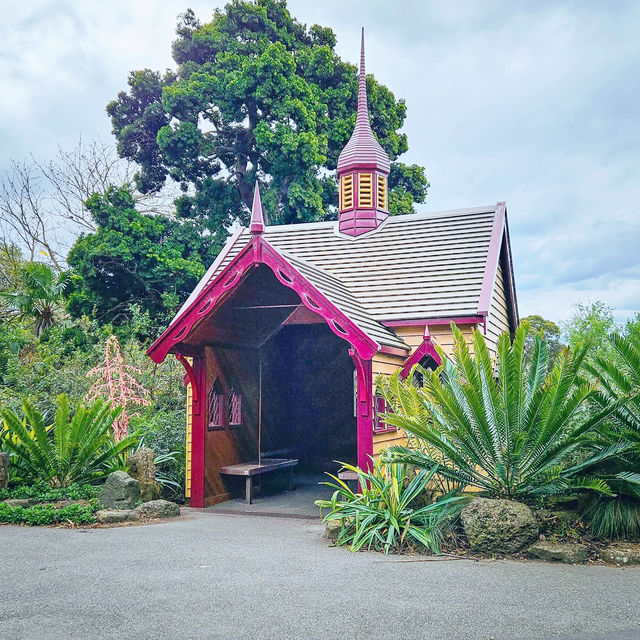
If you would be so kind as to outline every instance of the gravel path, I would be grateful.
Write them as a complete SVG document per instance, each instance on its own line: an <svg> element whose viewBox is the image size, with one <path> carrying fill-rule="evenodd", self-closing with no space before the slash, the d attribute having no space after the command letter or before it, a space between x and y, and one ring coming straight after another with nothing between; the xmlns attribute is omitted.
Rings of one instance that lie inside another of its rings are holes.
<svg viewBox="0 0 640 640"><path fill-rule="evenodd" d="M513 640L556 638L582 640L640 639L640 569L557 565L533 562L445 560L425 561L368 553L352 553L326 545L318 521L194 512L181 519L148 526L88 530L0 527L0 636L1 640L173 639L356 639Z"/></svg>

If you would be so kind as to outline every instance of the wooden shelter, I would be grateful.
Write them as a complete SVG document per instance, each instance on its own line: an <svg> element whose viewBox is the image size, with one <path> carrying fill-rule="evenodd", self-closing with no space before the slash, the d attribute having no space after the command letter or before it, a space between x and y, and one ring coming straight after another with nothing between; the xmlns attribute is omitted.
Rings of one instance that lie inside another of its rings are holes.
<svg viewBox="0 0 640 640"><path fill-rule="evenodd" d="M171 352L184 365L188 382L187 431L187 492L195 508L229 499L231 481L220 473L221 468L258 459L294 456L307 466L323 467L337 459L368 467L371 457L405 437L378 417L386 409L374 386L377 377L401 368L406 375L415 362L434 367L441 362L434 345L439 344L446 353L453 346L450 324L453 320L467 335L481 327L494 349L500 332L516 330L518 315L505 203L452 211L389 216L387 206L388 157L375 138L369 123L362 45L357 119L354 132L337 161L340 196L338 221L276 226L265 225L259 190L255 187L251 225L236 231L168 327L147 353L158 364Z"/></svg>

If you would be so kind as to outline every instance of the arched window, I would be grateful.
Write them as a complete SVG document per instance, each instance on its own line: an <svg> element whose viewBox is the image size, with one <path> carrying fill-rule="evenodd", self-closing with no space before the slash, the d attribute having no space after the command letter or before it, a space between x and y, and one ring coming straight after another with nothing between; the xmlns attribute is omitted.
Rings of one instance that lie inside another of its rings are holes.
<svg viewBox="0 0 640 640"><path fill-rule="evenodd" d="M229 395L229 426L242 426L242 395L238 386L237 383L233 382L230 388Z"/></svg>
<svg viewBox="0 0 640 640"><path fill-rule="evenodd" d="M209 416L208 426L209 430L219 430L224 428L223 415L224 396L222 387L219 380L216 377L210 389L208 398Z"/></svg>
<svg viewBox="0 0 640 640"><path fill-rule="evenodd" d="M420 359L419 364L422 369L434 371L439 367L433 357L429 355L425 355ZM422 387L424 383L423 373L419 370L416 370L413 376L412 381L415 386Z"/></svg>
<svg viewBox="0 0 640 640"><path fill-rule="evenodd" d="M398 431L395 426L387 424L381 414L393 412L390 406L381 394L376 393L374 400L374 433L385 433Z"/></svg>

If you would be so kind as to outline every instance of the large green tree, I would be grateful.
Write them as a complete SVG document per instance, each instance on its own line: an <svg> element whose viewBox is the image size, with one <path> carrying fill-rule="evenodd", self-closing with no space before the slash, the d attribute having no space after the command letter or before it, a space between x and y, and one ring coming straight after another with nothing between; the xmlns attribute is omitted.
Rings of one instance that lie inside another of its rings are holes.
<svg viewBox="0 0 640 640"><path fill-rule="evenodd" d="M332 218L337 200L335 170L338 156L354 128L357 94L357 68L341 60L335 52L336 38L331 29L315 25L308 28L290 15L285 0L235 0L216 12L209 23L200 23L190 9L180 18L172 51L177 67L163 74L148 69L131 72L128 80L129 90L107 105L120 155L139 163L136 184L142 193L160 190L168 176L180 183L186 193L177 201L178 216L208 220L208 226L228 227L235 218L243 219L251 202L253 181L259 179L271 224ZM369 74L367 81L372 128L392 160L389 203L392 213L411 212L414 202L423 202L429 185L422 166L406 166L396 160L408 148L406 133L399 133L406 116L406 104Z"/></svg>
<svg viewBox="0 0 640 640"><path fill-rule="evenodd" d="M112 187L104 194L95 194L85 204L95 220L97 231L79 238L68 255L68 263L73 268L72 289L69 295L68 309L74 317L90 316L102 323L110 322L117 325L129 319L132 305L137 304L142 311L149 311L160 326L167 321L180 301L184 300L204 273L204 263L208 264L219 251L226 236L224 228L203 234L199 225L194 222L141 213L136 210L131 190L126 186L119 188Z"/></svg>

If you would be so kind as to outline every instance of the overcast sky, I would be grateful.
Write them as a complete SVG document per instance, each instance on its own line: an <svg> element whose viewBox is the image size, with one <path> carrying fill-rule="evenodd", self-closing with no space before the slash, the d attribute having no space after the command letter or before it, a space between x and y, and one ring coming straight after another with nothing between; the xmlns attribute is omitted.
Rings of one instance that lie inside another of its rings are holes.
<svg viewBox="0 0 640 640"><path fill-rule="evenodd" d="M357 63L360 25L366 27L367 69L408 104L407 130L410 150L402 160L425 165L432 186L422 211L433 211L507 201L521 316L537 312L555 321L569 317L574 302L600 299L613 306L620 321L640 311L640 1L468 1L290 0L290 10L301 22L330 26L337 34L339 55ZM170 53L177 15L190 6L204 22L221 2L163 0L3 1L0 33L0 168L6 167L9 157L22 158L30 153L43 160L54 156L58 144L71 148L79 138L112 140L104 105L125 87L128 71L147 67L162 70L173 65Z"/></svg>

